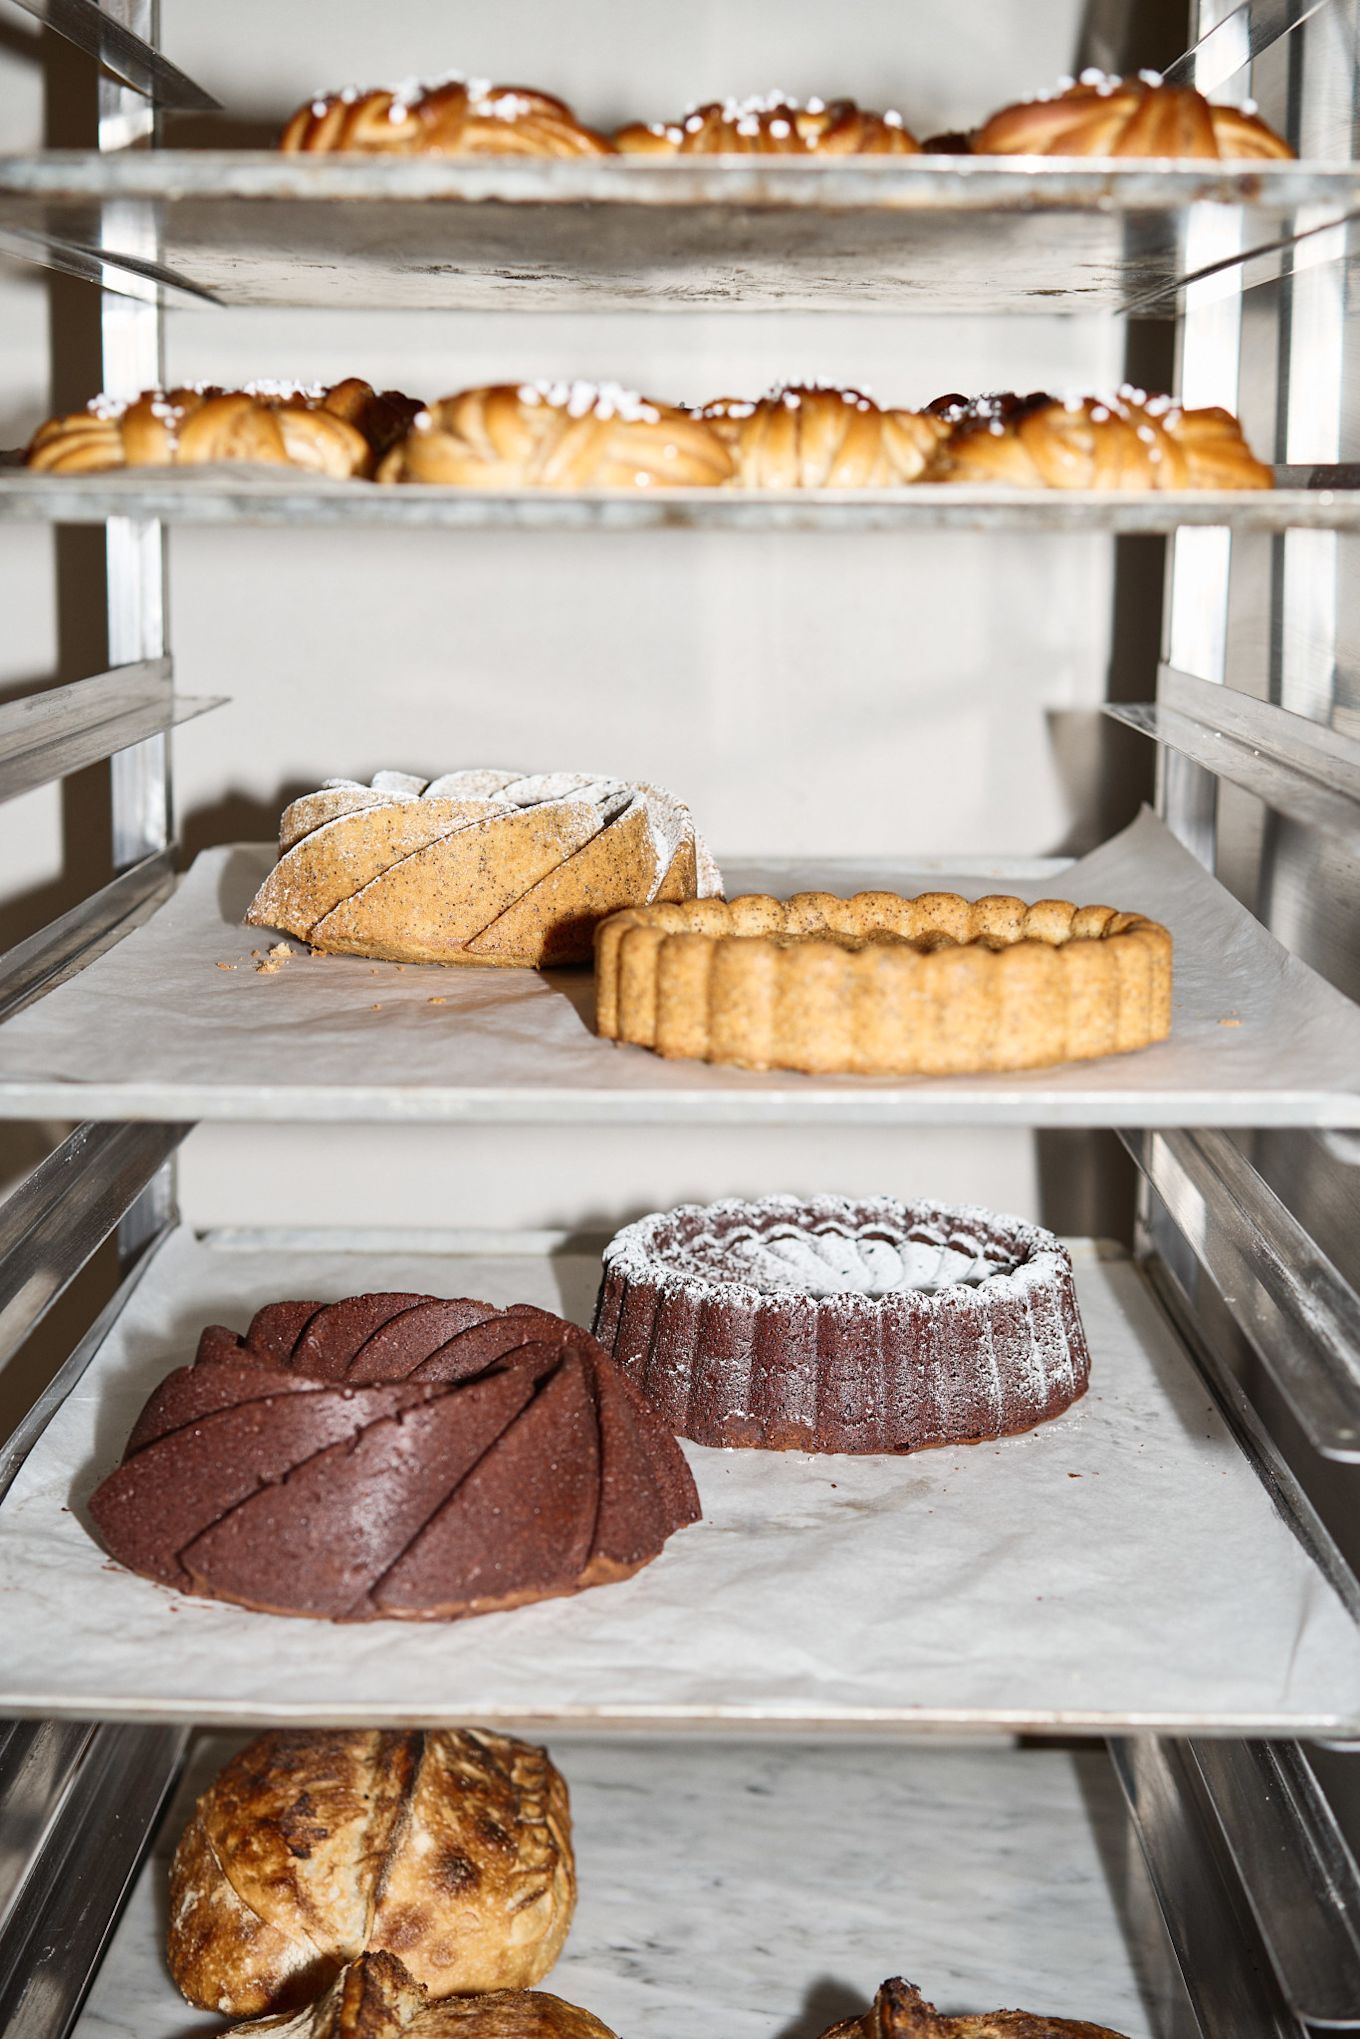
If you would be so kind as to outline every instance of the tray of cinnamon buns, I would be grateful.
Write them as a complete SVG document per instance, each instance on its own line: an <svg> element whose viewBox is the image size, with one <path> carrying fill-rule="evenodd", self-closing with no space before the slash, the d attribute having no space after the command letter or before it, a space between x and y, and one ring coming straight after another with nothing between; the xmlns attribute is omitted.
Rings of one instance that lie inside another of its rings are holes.
<svg viewBox="0 0 1360 2039"><path fill-rule="evenodd" d="M144 392L130 402L99 397L38 427L19 463L0 469L0 515L87 519L130 509L188 521L365 521L415 524L560 526L690 522L699 526L1096 528L1153 531L1228 520L1238 529L1345 528L1360 521L1360 496L1347 469L1274 470L1255 455L1238 420L1221 407L1192 407L1127 384L1105 395L1030 393L945 394L916 407L887 404L857 387L786 383L759 395L677 404L609 383L541 379L468 388L429 402L353 378L331 386L259 382L232 390L203 384Z"/></svg>

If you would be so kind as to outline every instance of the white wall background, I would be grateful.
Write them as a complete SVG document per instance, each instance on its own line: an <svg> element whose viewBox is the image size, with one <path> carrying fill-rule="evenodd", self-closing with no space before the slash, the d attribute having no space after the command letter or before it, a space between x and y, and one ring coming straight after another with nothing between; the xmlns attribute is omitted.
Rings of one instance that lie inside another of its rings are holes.
<svg viewBox="0 0 1360 2039"><path fill-rule="evenodd" d="M596 769L659 779L687 798L718 853L1047 853L1081 825L1079 798L1055 764L1050 715L1099 703L1109 654L1110 546L1100 539L638 535L621 537L298 532L179 532L171 540L173 642L183 691L231 695L232 705L177 736L175 780L188 844L270 833L284 797L327 776L486 763ZM964 34L956 4L783 0L778 9L655 0L501 0L495 9L410 0L395 8L331 0L320 36L315 9L164 0L165 47L242 121L278 120L320 85L436 73L451 66L559 90L602 125L633 111L664 116L700 96L782 87L895 104L921 129L960 124L1068 67L1077 47L1080 0L1040 0L1015 35L980 32L1005 10L981 6ZM1026 1136L676 1132L557 1134L327 1129L199 1132L183 1155L183 1202L197 1222L612 1223L675 1198L781 1187L914 1190L1035 1209L1035 1162ZM429 397L481 380L537 374L613 377L667 397L754 390L785 376L858 382L887 400L921 402L944 388L1104 385L1119 374L1119 334L1107 321L826 315L391 315L206 311L169 317L172 377L363 376ZM48 537L7 527L0 556L0 676L44 671L54 656ZM0 266L0 419L12 444L44 413L44 292L14 267ZM57 801L0 810L5 883L21 891L61 876L63 850ZM6 147L36 142L42 102L36 70L12 44L0 45L0 111Z"/></svg>

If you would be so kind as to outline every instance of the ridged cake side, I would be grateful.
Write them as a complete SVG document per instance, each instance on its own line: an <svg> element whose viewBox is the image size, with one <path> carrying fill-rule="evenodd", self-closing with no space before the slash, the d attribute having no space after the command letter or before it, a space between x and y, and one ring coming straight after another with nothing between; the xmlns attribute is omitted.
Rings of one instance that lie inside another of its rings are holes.
<svg viewBox="0 0 1360 2039"><path fill-rule="evenodd" d="M594 1332L672 1430L700 1444L861 1453L905 1452L939 1444L973 1442L1025 1430L1065 1410L1088 1385L1089 1354L1077 1306L1070 1256L1052 1233L975 1208L828 1198L687 1206L646 1218L620 1232L606 1250Z"/></svg>
<svg viewBox="0 0 1360 2039"><path fill-rule="evenodd" d="M632 909L609 918L596 933L597 1029L603 1036L649 1047L659 1054L758 1069L787 1068L811 1073L938 1074L1027 1068L1130 1051L1166 1037L1171 1025L1172 941L1167 929L1136 914L1054 900L1033 903L998 894L970 903L959 895L862 893L848 899L805 893L784 901L761 895Z"/></svg>

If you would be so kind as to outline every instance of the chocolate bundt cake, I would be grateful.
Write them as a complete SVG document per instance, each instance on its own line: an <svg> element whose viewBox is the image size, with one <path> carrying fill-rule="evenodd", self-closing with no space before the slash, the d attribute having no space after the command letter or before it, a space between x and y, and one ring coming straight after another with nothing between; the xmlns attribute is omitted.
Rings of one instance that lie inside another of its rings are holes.
<svg viewBox="0 0 1360 2039"><path fill-rule="evenodd" d="M907 1452L928 1446L993 1439L1030 1428L1067 1408L1088 1385L1089 1354L1077 1307L1070 1257L1055 1236L1039 1228L977 1208L873 1199L771 1197L757 1204L728 1200L651 1215L621 1230L606 1249L595 1332L672 1430L703 1445L857 1453Z"/></svg>
<svg viewBox="0 0 1360 2039"><path fill-rule="evenodd" d="M700 1518L697 1495L682 1453L642 1398L588 1333L541 1309L395 1292L329 1303L281 1302L258 1311L243 1339L217 1325L204 1330L194 1364L168 1375L143 1409L119 1467L96 1488L89 1509L106 1550L129 1568L176 1588L270 1612L346 1620L451 1618L501 1609L622 1579L654 1558L671 1532Z"/></svg>

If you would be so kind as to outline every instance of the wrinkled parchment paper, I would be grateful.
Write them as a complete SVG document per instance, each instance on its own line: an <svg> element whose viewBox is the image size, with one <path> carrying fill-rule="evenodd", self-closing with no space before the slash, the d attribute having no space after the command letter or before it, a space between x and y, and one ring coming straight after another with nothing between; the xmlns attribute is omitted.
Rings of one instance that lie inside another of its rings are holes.
<svg viewBox="0 0 1360 2039"><path fill-rule="evenodd" d="M89 1370L37 1445L0 1512L0 1707L23 1713L365 1723L463 1721L653 1726L1098 1726L1338 1733L1360 1730L1360 1631L1273 1506L1131 1262L1089 1244L1078 1246L1078 1294L1094 1359L1090 1392L1065 1415L1017 1439L896 1459L688 1449L706 1519L674 1536L654 1563L626 1583L463 1623L335 1625L269 1616L179 1596L112 1565L85 1530L82 1508L95 1481L116 1462L146 1395L214 1320L241 1327L264 1300L394 1289L537 1302L588 1324L600 1269L593 1254L349 1254L200 1242L181 1230L163 1248Z"/></svg>

